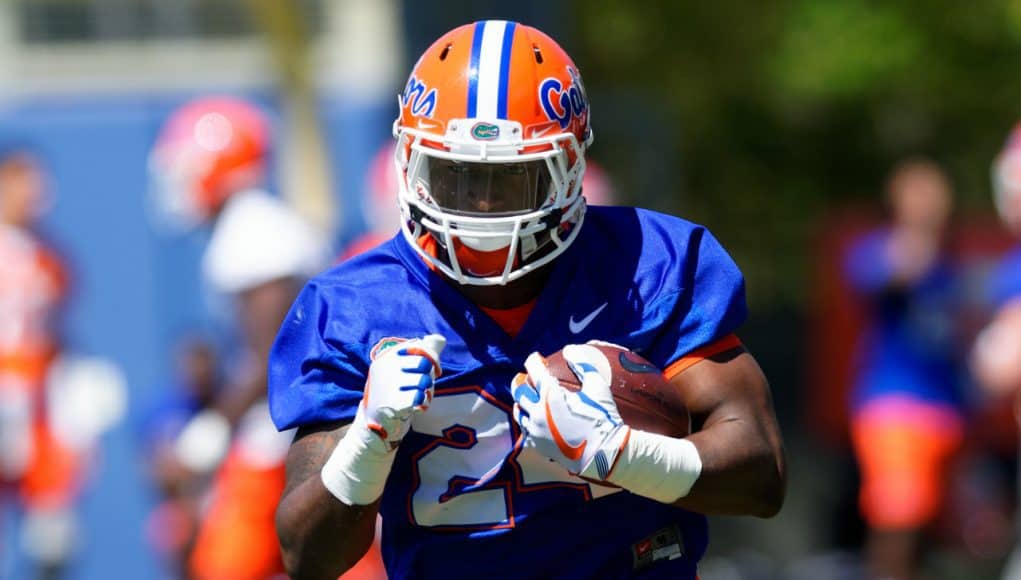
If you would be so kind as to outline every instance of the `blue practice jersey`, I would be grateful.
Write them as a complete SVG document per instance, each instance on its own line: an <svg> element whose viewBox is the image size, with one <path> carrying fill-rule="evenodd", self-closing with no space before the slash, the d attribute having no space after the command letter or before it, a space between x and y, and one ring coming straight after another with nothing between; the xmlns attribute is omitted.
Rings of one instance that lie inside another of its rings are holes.
<svg viewBox="0 0 1021 580"><path fill-rule="evenodd" d="M903 288L891 288L893 272L887 253L890 231L883 229L864 236L850 249L845 261L846 275L856 290L869 301L870 316L858 350L860 372L853 392L853 404L857 409L875 399L891 395L905 395L929 403L958 408L963 404L959 386L961 370L959 358L962 346L958 344L956 326L962 303L962 295L957 273L948 259L943 255L919 279Z"/></svg>
<svg viewBox="0 0 1021 580"><path fill-rule="evenodd" d="M989 297L992 307L998 308L1015 299L1021 297L1021 246L1008 253L993 271L989 285Z"/></svg>
<svg viewBox="0 0 1021 580"><path fill-rule="evenodd" d="M390 577L617 577L633 575L691 578L708 542L705 517L616 489L584 482L533 449L521 449L509 385L531 351L550 354L566 345L598 338L629 347L663 368L695 350L729 336L746 318L743 280L738 268L707 230L683 220L640 209L590 207L578 238L558 260L523 329L513 338L449 283L433 273L401 236L314 279L306 286L283 324L270 360L270 406L278 429L325 422L353 420L374 350L390 341L438 332L448 340L441 357L442 370L429 411L414 417L411 430L401 444L381 502L383 556Z"/></svg>

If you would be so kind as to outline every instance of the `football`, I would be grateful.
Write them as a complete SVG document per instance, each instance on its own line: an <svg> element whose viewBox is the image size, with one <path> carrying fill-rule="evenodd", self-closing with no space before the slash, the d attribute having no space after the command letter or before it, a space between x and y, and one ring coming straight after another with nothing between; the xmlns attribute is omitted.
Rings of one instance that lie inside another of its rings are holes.
<svg viewBox="0 0 1021 580"><path fill-rule="evenodd" d="M682 400L679 390L669 384L658 367L636 353L620 346L607 343L591 343L586 345L600 351L609 363L611 391L623 421L632 428L673 437L683 437L690 434L690 415ZM562 353L558 351L546 357L546 364L551 374L558 379L561 386L573 391L579 391L581 386L577 378L567 365Z"/></svg>

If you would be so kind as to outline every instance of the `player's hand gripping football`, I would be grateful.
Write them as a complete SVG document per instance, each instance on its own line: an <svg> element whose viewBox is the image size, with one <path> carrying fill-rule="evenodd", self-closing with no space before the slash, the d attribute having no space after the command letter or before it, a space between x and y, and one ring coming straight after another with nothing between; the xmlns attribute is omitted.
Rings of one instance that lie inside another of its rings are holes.
<svg viewBox="0 0 1021 580"><path fill-rule="evenodd" d="M568 345L562 351L565 360L581 384L581 390L573 391L562 387L550 372L542 356L537 353L530 355L525 363L527 374L517 374L512 385L512 393L515 400L514 415L524 434L526 446L533 446L541 453L563 465L570 473L600 481L605 480L629 436L630 429L621 419L609 386L609 365L602 353L588 345Z"/></svg>
<svg viewBox="0 0 1021 580"><path fill-rule="evenodd" d="M434 381L442 373L438 358L447 343L442 335L432 334L421 338L400 343L383 351L371 364L364 394L355 419L356 424L360 423L377 435L373 444L378 450L390 451L397 447L410 428L410 420L415 413L424 412L432 401L434 390Z"/></svg>

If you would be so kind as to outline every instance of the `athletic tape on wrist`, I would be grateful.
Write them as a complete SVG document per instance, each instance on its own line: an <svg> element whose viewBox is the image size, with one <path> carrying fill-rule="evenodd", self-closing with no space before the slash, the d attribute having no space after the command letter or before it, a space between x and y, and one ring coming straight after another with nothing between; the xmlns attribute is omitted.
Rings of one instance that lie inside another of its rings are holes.
<svg viewBox="0 0 1021 580"><path fill-rule="evenodd" d="M394 459L396 455L396 451L384 452L372 446L372 438L379 438L356 420L339 442L322 468L320 473L323 484L331 494L344 503L351 506L371 504L381 496Z"/></svg>
<svg viewBox="0 0 1021 580"><path fill-rule="evenodd" d="M627 443L621 452L607 480L632 492L665 503L671 503L688 494L701 473L702 463L697 448L688 439L679 439L632 429Z"/></svg>

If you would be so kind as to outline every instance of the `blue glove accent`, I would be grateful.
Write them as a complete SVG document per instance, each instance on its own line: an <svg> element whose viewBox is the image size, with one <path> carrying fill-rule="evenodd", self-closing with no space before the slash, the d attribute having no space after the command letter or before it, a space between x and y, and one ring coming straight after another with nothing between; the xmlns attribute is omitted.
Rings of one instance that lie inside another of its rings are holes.
<svg viewBox="0 0 1021 580"><path fill-rule="evenodd" d="M415 396L413 405L423 405L426 401L426 394L428 390L433 387L434 381L430 373L433 368L432 362L426 357L419 355L410 355L405 349L397 353L403 356L419 356L418 366L404 367L401 369L406 372L420 374L418 385L408 385L399 387L399 391L418 391Z"/></svg>
<svg viewBox="0 0 1021 580"><path fill-rule="evenodd" d="M587 405L588 405L602 413L613 425L617 425L620 423L614 419L607 409L592 399L581 390L577 394L580 400Z"/></svg>
<svg viewBox="0 0 1021 580"><path fill-rule="evenodd" d="M583 384L588 373L599 375L598 371L594 365L586 362L577 362L567 361L570 369ZM604 407L585 394L583 389L577 393L581 401L604 414L609 421L614 425L619 424Z"/></svg>
<svg viewBox="0 0 1021 580"><path fill-rule="evenodd" d="M539 390L526 383L523 383L514 390L513 397L515 401L520 404L523 398L534 404L538 403L540 399Z"/></svg>

